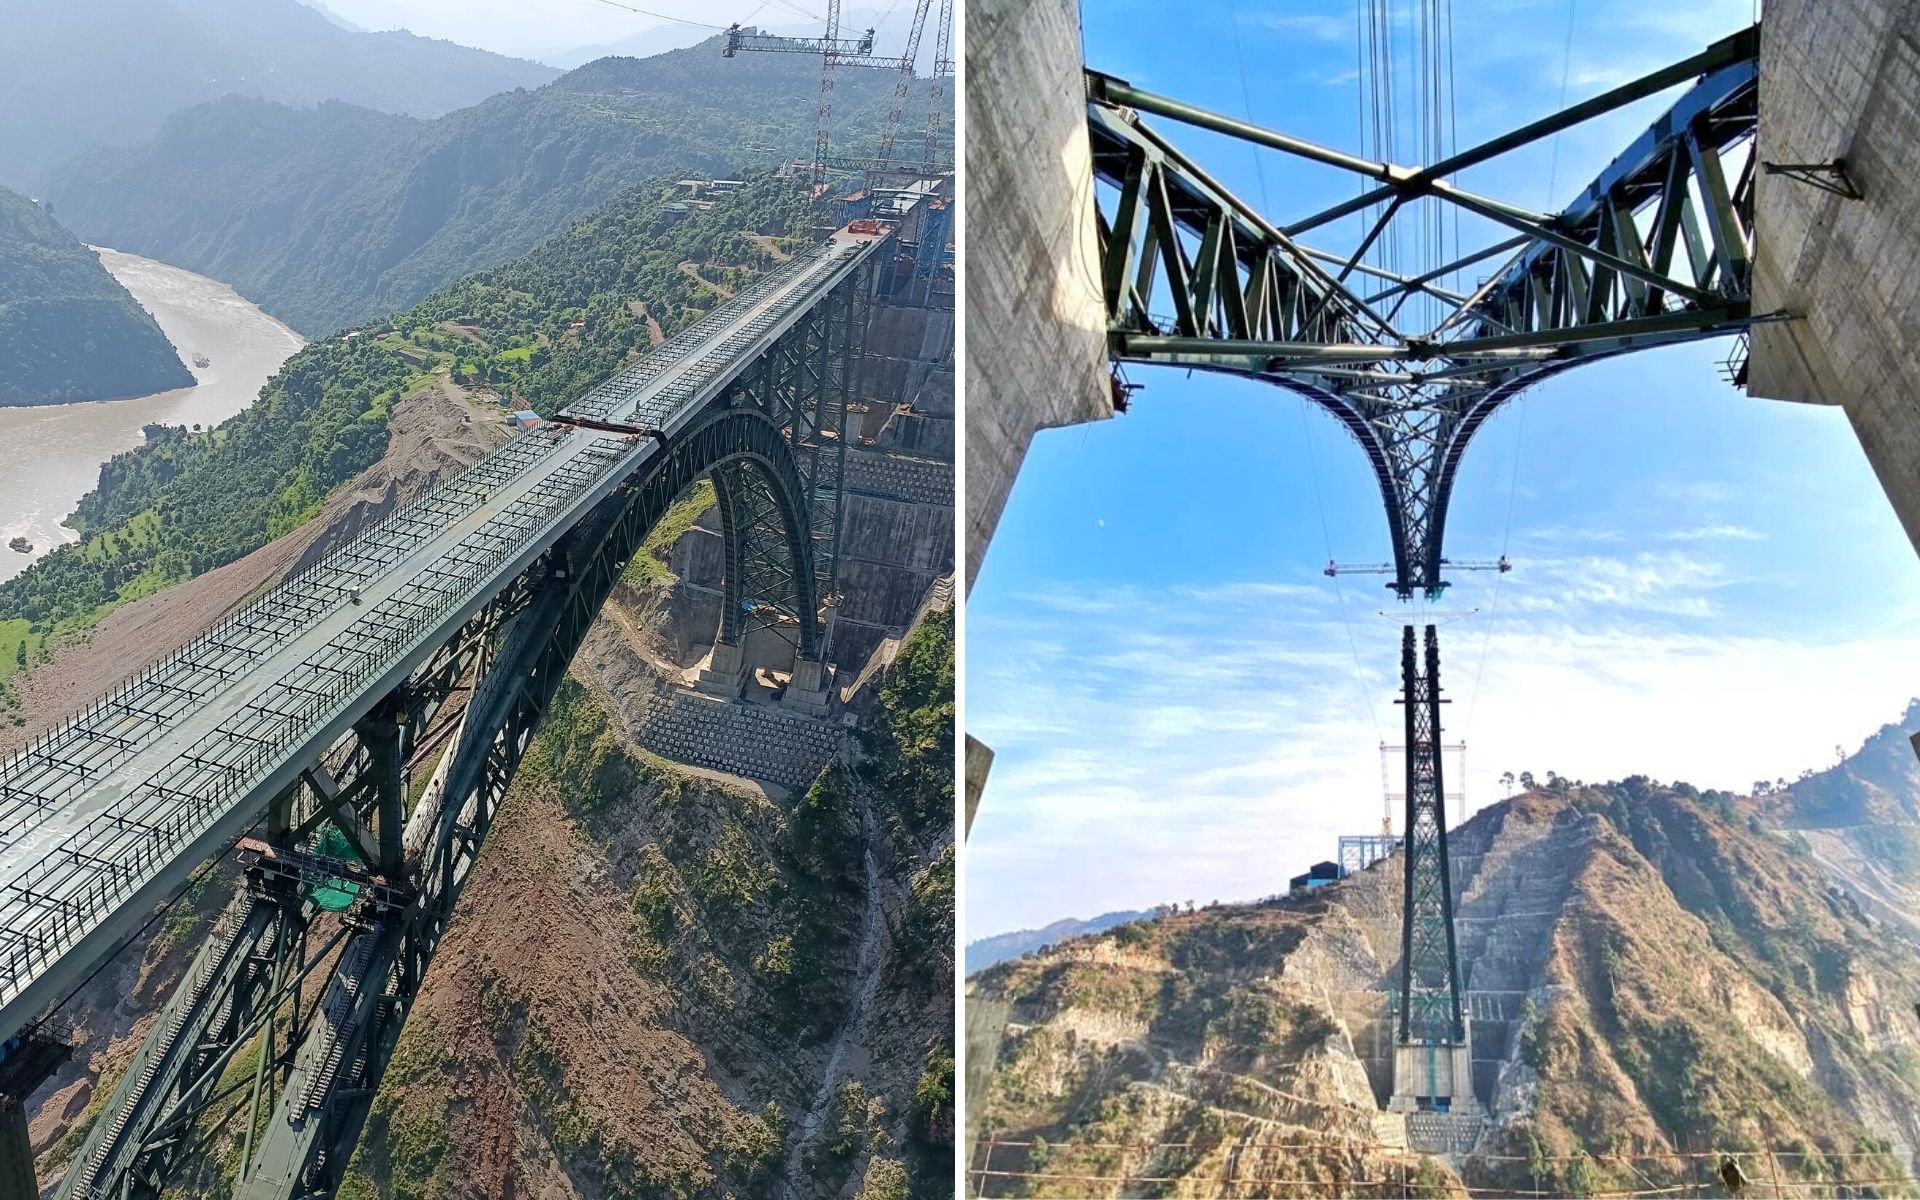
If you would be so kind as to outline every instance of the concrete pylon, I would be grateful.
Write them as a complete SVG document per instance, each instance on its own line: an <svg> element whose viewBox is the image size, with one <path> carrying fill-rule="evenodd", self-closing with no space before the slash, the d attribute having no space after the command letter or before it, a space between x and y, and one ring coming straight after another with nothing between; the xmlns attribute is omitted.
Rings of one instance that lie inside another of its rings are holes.
<svg viewBox="0 0 1920 1200"><path fill-rule="evenodd" d="M727 699L738 699L744 687L747 671L743 645L737 642L716 641L708 660L699 671L696 686L701 693Z"/></svg>
<svg viewBox="0 0 1920 1200"><path fill-rule="evenodd" d="M796 658L793 664L792 677L781 695L782 706L820 718L828 713L831 701L832 673L830 668L822 662Z"/></svg>
<svg viewBox="0 0 1920 1200"><path fill-rule="evenodd" d="M25 1107L21 1100L0 1092L0 1200L35 1200L39 1193Z"/></svg>

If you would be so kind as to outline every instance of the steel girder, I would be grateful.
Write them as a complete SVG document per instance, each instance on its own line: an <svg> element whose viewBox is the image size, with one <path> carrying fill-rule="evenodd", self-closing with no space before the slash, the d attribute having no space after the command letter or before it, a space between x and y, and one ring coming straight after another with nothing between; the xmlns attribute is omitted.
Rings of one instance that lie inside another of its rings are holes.
<svg viewBox="0 0 1920 1200"><path fill-rule="evenodd" d="M1442 770L1438 641L1435 626L1426 625L1424 671L1416 654L1414 626L1403 626L1402 656L1406 770L1401 979L1396 1002L1398 1011L1397 1042L1456 1045L1466 1042L1453 917Z"/></svg>
<svg viewBox="0 0 1920 1200"><path fill-rule="evenodd" d="M768 537L735 539L740 552L775 559L797 612L819 612L813 517L829 501L838 516L839 445L850 362L829 368L824 356L858 357L870 276L835 291L837 313L782 341L784 368L824 375L823 384L804 391L762 378L760 393L742 385L644 463L638 472L435 655L384 705L387 722L361 724L270 807L266 843L282 848L272 871L255 862L247 881L144 1042L62 1184L60 1197L154 1198L190 1167L207 1165L205 1149L224 1131L239 1145L237 1196L257 1200L330 1195L345 1169L402 1025L498 806L539 721L601 606L654 523L699 476L750 481ZM439 764L404 828L402 877L378 873L403 790L412 790L402 764L438 750ZM311 901L311 885L330 874L364 881L360 902L342 916L320 913ZM316 859L299 847L328 819L347 831L363 865ZM811 618L792 623L798 653L816 661L824 651L824 630ZM451 699L472 688L455 733L443 746L434 725ZM391 750L377 743L395 724L399 741ZM255 1052L251 1073L234 1067L251 1047Z"/></svg>
<svg viewBox="0 0 1920 1200"><path fill-rule="evenodd" d="M1528 385L1580 361L1739 331L1749 324L1758 36L1757 26L1716 44L1704 53L1423 169L1371 162L1142 91L1109 76L1088 72L1088 127L1091 141L1110 353L1118 360L1177 365L1245 375L1288 387L1324 407L1361 444L1379 483L1396 557L1392 586L1401 596L1443 590L1444 526L1454 476L1470 438L1492 413ZM1466 191L1448 177L1585 120L1692 79L1692 86L1559 214L1540 214ZM1220 185L1144 120L1162 116L1357 174L1379 185L1359 197L1281 227ZM1504 231L1492 244L1418 275L1394 274L1365 261L1390 224L1419 205L1443 201ZM1371 207L1378 214L1352 252L1336 254L1306 246L1300 236ZM1445 288L1440 280L1492 259L1505 265L1468 295ZM1442 313L1428 329L1404 329L1415 296Z"/></svg>

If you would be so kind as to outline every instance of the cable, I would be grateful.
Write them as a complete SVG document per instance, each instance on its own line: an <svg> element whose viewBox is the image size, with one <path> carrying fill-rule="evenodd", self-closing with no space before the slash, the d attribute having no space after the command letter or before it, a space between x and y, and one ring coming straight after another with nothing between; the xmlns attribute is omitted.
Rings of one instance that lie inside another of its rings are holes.
<svg viewBox="0 0 1920 1200"><path fill-rule="evenodd" d="M1556 111L1564 111L1570 73L1570 55L1574 29L1577 0L1568 0L1568 17L1563 52L1563 71ZM1558 149L1562 133L1556 130L1550 145L1551 154L1546 209L1553 212L1553 194L1557 181Z"/></svg>
<svg viewBox="0 0 1920 1200"><path fill-rule="evenodd" d="M697 27L723 31L728 27L693 20L632 6L616 0L592 0L592 2L637 14Z"/></svg>
<svg viewBox="0 0 1920 1200"><path fill-rule="evenodd" d="M1229 7L1234 39L1234 45L1243 101L1244 116L1249 124L1254 124L1247 73L1245 66L1241 34L1237 16L1237 4L1230 2ZM1247 147L1256 169L1263 213L1271 214L1271 207L1264 175L1264 166L1259 146L1249 141Z"/></svg>

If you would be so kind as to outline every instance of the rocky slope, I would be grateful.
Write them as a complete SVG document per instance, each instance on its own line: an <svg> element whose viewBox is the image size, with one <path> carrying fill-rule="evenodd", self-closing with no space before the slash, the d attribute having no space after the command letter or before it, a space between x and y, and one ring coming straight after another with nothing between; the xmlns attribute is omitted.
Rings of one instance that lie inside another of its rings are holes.
<svg viewBox="0 0 1920 1200"><path fill-rule="evenodd" d="M943 1195L951 1186L952 871L951 802L952 631L950 611L933 616L909 638L839 763L794 797L680 770L633 745L619 713L639 655L613 620L598 626L515 785L424 989L341 1195L357 1200L441 1195L902 1197Z"/></svg>
<svg viewBox="0 0 1920 1200"><path fill-rule="evenodd" d="M1891 726L1840 767L1776 794L1749 799L1641 778L1530 793L1485 809L1452 835L1461 959L1472 1019L1476 1092L1493 1115L1470 1155L1426 1156L1404 1151L1405 1126L1380 1112L1391 1088L1385 994L1398 965L1398 858L1302 900L1222 907L1135 923L985 972L970 984L969 1051L985 1060L969 1121L978 1139L970 1162L990 1195L1120 1195L1150 1178L1170 1194L1269 1194L1258 1187L1356 1186L1358 1180L1396 1180L1437 1195L1466 1185L1563 1194L1689 1186L1733 1152L1756 1178L1856 1181L1857 1195L1910 1195L1920 1136L1920 965L1908 927L1869 910L1902 906L1897 891L1876 899L1834 871L1817 835L1842 839L1878 873L1895 869L1879 846L1912 836L1916 781ZM1809 826L1868 817L1880 821L1817 831Z"/></svg>
<svg viewBox="0 0 1920 1200"><path fill-rule="evenodd" d="M22 196L0 188L0 364L0 407L129 398L193 384L194 380L156 322L107 271L94 254L56 221L49 211Z"/></svg>

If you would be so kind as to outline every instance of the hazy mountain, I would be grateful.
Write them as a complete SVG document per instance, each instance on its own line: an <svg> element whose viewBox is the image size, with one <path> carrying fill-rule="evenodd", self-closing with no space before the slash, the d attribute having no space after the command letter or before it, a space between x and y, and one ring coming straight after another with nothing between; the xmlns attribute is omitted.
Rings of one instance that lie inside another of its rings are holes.
<svg viewBox="0 0 1920 1200"><path fill-rule="evenodd" d="M1149 917L1151 913L1143 910L1109 912L1087 920L1068 918L1056 921L1040 929L1019 930L979 939L968 944L965 951L965 970L970 975L1005 961L1018 958L1050 945L1077 937L1105 932L1119 925Z"/></svg>
<svg viewBox="0 0 1920 1200"><path fill-rule="evenodd" d="M175 115L154 142L133 151L90 152L59 173L48 190L67 222L91 242L154 257L220 279L298 329L315 336L402 309L446 282L524 252L636 181L665 174L735 175L812 152L818 64L797 55L755 55L723 60L713 40L651 59L601 59L535 91L506 93L430 122L332 103L306 110L234 97ZM890 105L894 75L873 69L840 70L836 93L837 144L848 153L872 153Z"/></svg>
<svg viewBox="0 0 1920 1200"><path fill-rule="evenodd" d="M51 169L91 145L124 146L151 138L170 113L233 93L305 105L333 98L384 111L433 117L517 87L536 87L555 77L551 68L400 32L368 33L345 29L336 18L292 0L13 0L0 8L0 129L0 183L37 194Z"/></svg>
<svg viewBox="0 0 1920 1200"><path fill-rule="evenodd" d="M95 255L34 202L0 188L0 364L0 407L126 398L191 385L194 380L155 321L106 270Z"/></svg>
<svg viewBox="0 0 1920 1200"><path fill-rule="evenodd" d="M365 28L338 14L320 0L300 0L304 4L325 16L331 23L344 30L351 32L368 32Z"/></svg>
<svg viewBox="0 0 1920 1200"><path fill-rule="evenodd" d="M1888 878L1909 878L1920 780L1905 735L1920 718L1919 705L1839 765L1779 793L1750 798L1636 777L1604 785L1568 781L1486 807L1450 835L1461 970L1470 1010L1476 1098L1490 1112L1472 1156L1404 1158L1398 1117L1383 1111L1393 1085L1388 998L1400 971L1401 870L1397 856L1309 897L1162 915L992 968L969 981L970 1121L1004 1139L993 1166L1062 1180L1124 1173L1173 1185L1231 1178L1247 1189L1284 1180L1295 1190L1418 1176L1421 1195L1461 1195L1460 1184L1502 1194L1591 1195L1690 1191L1703 1165L1687 1152L1731 1153L1797 1183L1872 1180L1878 1194L1908 1194L1920 1129L1920 942L1913 896L1878 887ZM1029 1178L1021 1196L1080 1194ZM1141 1147L1122 1162L1112 1146Z"/></svg>

